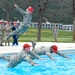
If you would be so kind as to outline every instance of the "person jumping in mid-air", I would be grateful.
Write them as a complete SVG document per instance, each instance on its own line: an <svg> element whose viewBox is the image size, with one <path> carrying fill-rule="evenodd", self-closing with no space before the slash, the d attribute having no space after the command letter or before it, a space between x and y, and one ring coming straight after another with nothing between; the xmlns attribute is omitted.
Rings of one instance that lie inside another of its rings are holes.
<svg viewBox="0 0 75 75"><path fill-rule="evenodd" d="M22 34L27 31L29 26L30 26L32 18L32 14L34 10L33 9L31 6L28 7L26 11L25 11L20 8L19 8L17 4L14 4L14 6L16 9L17 10L23 15L23 24L19 26L16 30L12 32L6 37L5 36L5 40L6 40L11 37L11 36L16 35L19 37L20 34Z"/></svg>

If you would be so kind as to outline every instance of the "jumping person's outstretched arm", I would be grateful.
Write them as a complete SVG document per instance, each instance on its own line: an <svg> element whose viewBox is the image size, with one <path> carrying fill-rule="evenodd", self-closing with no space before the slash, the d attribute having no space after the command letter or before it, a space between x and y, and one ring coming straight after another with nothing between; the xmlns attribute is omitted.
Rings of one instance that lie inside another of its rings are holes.
<svg viewBox="0 0 75 75"><path fill-rule="evenodd" d="M46 52L46 54L51 60L55 60L53 57L52 59L52 55L48 52Z"/></svg>
<svg viewBox="0 0 75 75"><path fill-rule="evenodd" d="M31 51L28 53L37 59L40 59L40 57L32 51Z"/></svg>
<svg viewBox="0 0 75 75"><path fill-rule="evenodd" d="M20 8L19 7L17 4L14 4L14 6L22 15L25 14L25 11Z"/></svg>
<svg viewBox="0 0 75 75"><path fill-rule="evenodd" d="M38 65L30 58L28 57L30 56L27 56L23 59L25 60L33 66L34 66Z"/></svg>
<svg viewBox="0 0 75 75"><path fill-rule="evenodd" d="M15 2L14 7L17 8L18 8L18 6Z"/></svg>
<svg viewBox="0 0 75 75"><path fill-rule="evenodd" d="M33 51L28 52L31 54L29 55L33 55L31 56L37 59L44 60L44 58L41 58Z"/></svg>
<svg viewBox="0 0 75 75"><path fill-rule="evenodd" d="M59 52L56 52L57 55L58 53L58 55L68 59L70 60L72 58L67 57L66 55Z"/></svg>

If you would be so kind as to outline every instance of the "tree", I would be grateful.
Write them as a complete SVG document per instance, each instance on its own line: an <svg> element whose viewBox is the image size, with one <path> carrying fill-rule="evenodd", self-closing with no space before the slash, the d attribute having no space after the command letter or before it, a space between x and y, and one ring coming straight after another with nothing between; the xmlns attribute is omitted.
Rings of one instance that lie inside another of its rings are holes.
<svg viewBox="0 0 75 75"><path fill-rule="evenodd" d="M73 26L73 41L75 41L75 0L71 0L73 1L73 19L74 17Z"/></svg>
<svg viewBox="0 0 75 75"><path fill-rule="evenodd" d="M39 0L39 10L38 23L38 30L37 37L37 41L41 41L41 27L42 23L43 15L46 9L46 4L48 4L48 0Z"/></svg>
<svg viewBox="0 0 75 75"><path fill-rule="evenodd" d="M13 6L14 5L10 6L12 4L8 1L7 0L3 0L4 7L0 6L2 8L5 13L6 11L6 18L8 22L9 20L9 16L11 9L12 11ZM5 4L4 5L4 3L5 3Z"/></svg>

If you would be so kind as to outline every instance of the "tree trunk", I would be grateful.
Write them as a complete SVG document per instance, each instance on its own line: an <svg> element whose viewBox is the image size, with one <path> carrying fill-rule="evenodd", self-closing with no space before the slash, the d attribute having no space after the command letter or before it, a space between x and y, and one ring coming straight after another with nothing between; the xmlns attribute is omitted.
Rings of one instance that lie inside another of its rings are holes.
<svg viewBox="0 0 75 75"><path fill-rule="evenodd" d="M41 28L43 16L44 12L46 8L47 0L39 0L39 12L38 25L38 30L37 37L37 41L41 41Z"/></svg>
<svg viewBox="0 0 75 75"><path fill-rule="evenodd" d="M9 13L10 12L6 11L7 17L7 21L9 21Z"/></svg>
<svg viewBox="0 0 75 75"><path fill-rule="evenodd" d="M75 18L74 16L73 27L73 41L75 41Z"/></svg>
<svg viewBox="0 0 75 75"><path fill-rule="evenodd" d="M71 0L73 1L73 15L74 19L73 24L73 41L75 41L75 0Z"/></svg>
<svg viewBox="0 0 75 75"><path fill-rule="evenodd" d="M39 16L38 27L38 34L37 32L38 38L37 36L37 41L41 41L41 31L42 19L42 15L40 10L39 12Z"/></svg>

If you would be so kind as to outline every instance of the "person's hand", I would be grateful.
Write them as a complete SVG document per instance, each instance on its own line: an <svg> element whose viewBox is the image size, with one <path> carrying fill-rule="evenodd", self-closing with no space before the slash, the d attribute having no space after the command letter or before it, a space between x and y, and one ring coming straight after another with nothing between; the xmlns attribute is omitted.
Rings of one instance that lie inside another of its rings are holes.
<svg viewBox="0 0 75 75"><path fill-rule="evenodd" d="M50 59L53 60L57 60L54 58Z"/></svg>
<svg viewBox="0 0 75 75"><path fill-rule="evenodd" d="M40 60L46 60L44 58L40 58Z"/></svg>
<svg viewBox="0 0 75 75"><path fill-rule="evenodd" d="M66 58L69 60L71 60L71 58Z"/></svg>
<svg viewBox="0 0 75 75"><path fill-rule="evenodd" d="M18 8L18 6L15 2L14 7Z"/></svg>
<svg viewBox="0 0 75 75"><path fill-rule="evenodd" d="M33 66L38 66L40 65L35 63Z"/></svg>

